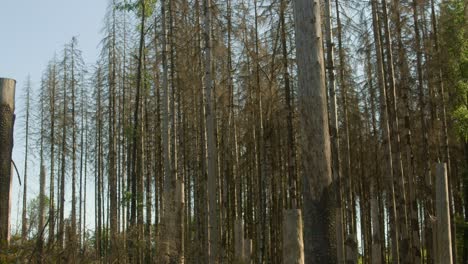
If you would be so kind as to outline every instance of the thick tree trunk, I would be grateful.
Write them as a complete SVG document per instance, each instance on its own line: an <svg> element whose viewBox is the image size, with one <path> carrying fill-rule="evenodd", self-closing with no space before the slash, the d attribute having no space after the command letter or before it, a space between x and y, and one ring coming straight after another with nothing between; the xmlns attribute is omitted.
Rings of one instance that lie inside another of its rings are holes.
<svg viewBox="0 0 468 264"><path fill-rule="evenodd" d="M323 57L320 6L320 0L295 0L294 10L296 27L296 42L299 86L298 95L299 118L301 122L300 145L302 149L302 161L304 210L303 214L304 224L304 247L305 263L336 263L335 227L334 188L332 182L330 138L328 120L324 64Z"/></svg>
<svg viewBox="0 0 468 264"><path fill-rule="evenodd" d="M14 117L15 103L15 91L16 81L11 79L0 78L0 250L8 249L10 238L10 217L11 195L11 190L12 178L11 167L13 143L13 130L15 115Z"/></svg>

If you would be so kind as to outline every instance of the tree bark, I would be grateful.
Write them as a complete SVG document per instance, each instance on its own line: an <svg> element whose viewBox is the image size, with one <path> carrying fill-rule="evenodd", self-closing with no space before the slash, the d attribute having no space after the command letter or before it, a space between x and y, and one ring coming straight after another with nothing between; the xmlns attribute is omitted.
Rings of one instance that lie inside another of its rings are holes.
<svg viewBox="0 0 468 264"><path fill-rule="evenodd" d="M328 81L330 112L330 132L332 156L332 166L333 180L335 181L336 209L336 228L337 262L343 264L345 260L344 243L343 210L342 204L341 179L341 165L340 152L339 131L338 116L335 75L334 52L334 44L332 38L333 34L331 12L331 4L330 0L325 0L325 31L326 37L327 59Z"/></svg>
<svg viewBox="0 0 468 264"><path fill-rule="evenodd" d="M330 136L329 131L323 54L320 9L320 0L295 0L294 13L296 25L296 46L299 84L298 95L299 118L301 122L300 145L302 149L302 162L304 209L304 254L306 263L336 263L335 226L334 189L332 185Z"/></svg>
<svg viewBox="0 0 468 264"><path fill-rule="evenodd" d="M25 139L25 152L24 165L23 188L23 197L22 220L22 242L24 243L27 239L27 233L28 227L26 215L27 215L27 177L28 161L29 139L29 125L30 109L31 83L31 79L28 75L28 80L26 86L26 117L25 128L26 132Z"/></svg>
<svg viewBox="0 0 468 264"><path fill-rule="evenodd" d="M12 178L11 167L13 143L13 129L15 117L14 115L15 105L15 91L16 81L11 79L0 78L0 250L4 250L8 249L10 238L10 219L11 197L11 190Z"/></svg>
<svg viewBox="0 0 468 264"><path fill-rule="evenodd" d="M437 230L437 256L436 263L445 264L452 264L452 243L450 221L451 223L450 216L449 191L448 184L447 165L440 163L437 165L436 184L436 209L437 224L436 222Z"/></svg>
<svg viewBox="0 0 468 264"><path fill-rule="evenodd" d="M204 78L205 83L204 84L206 92L205 97L206 134L207 144L208 191L209 198L208 201L208 215L209 219L208 223L209 237L209 263L212 264L218 263L220 254L219 249L219 243L218 230L219 226L217 212L218 212L217 197L217 181L218 177L217 172L217 150L215 134L215 114L213 106L214 97L212 93L213 89L213 84L211 68L212 59L211 52L211 0L203 0L203 25L204 29L203 33L204 45L204 69L205 73Z"/></svg>
<svg viewBox="0 0 468 264"><path fill-rule="evenodd" d="M380 114L381 118L380 123L383 136L384 154L385 170L383 171L387 174L384 178L384 182L386 186L387 201L389 212L389 217L391 221L396 221L396 210L395 191L393 183L394 181L392 153L392 148L390 140L390 133L388 109L386 97L386 84L384 76L383 51L381 41L380 24L377 7L377 0L371 0L372 8L372 16L375 48L377 56L377 70L378 84L380 92ZM392 225L390 229L390 236L392 241L391 245L392 249L392 259L394 264L399 263L398 233L396 225Z"/></svg>

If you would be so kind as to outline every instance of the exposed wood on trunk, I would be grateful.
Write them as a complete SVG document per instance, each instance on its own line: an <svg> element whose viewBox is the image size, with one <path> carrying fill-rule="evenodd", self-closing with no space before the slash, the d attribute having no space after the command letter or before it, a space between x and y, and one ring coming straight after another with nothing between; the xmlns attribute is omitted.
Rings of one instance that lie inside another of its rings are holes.
<svg viewBox="0 0 468 264"><path fill-rule="evenodd" d="M13 129L15 117L14 115L15 107L15 91L16 81L11 79L0 78L0 158L0 250L4 250L8 249L10 238L10 223L11 195L12 173L11 163L12 159L13 139Z"/></svg>

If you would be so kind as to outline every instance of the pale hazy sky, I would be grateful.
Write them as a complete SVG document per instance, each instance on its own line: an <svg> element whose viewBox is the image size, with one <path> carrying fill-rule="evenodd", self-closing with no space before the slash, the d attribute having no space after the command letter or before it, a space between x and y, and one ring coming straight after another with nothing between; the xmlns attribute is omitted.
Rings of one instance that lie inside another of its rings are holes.
<svg viewBox="0 0 468 264"><path fill-rule="evenodd" d="M65 43L69 42L74 35L78 37L79 47L83 52L84 61L89 65L95 62L99 53L98 45L102 37L100 32L103 27L103 20L108 0L0 0L0 77L12 78L17 80L16 108L15 142L13 158L18 167L19 171L23 176L24 160L24 134L23 129L24 117L24 87L27 75L31 75L33 88L36 92L39 87L41 76L49 60L53 57L55 52L60 53ZM28 171L28 200L37 196L39 191L38 185L38 169L37 158L32 158ZM18 212L18 204L21 209L21 203L18 199L21 193L16 174L13 180L12 223L13 231L16 227ZM89 222L93 221L88 217Z"/></svg>

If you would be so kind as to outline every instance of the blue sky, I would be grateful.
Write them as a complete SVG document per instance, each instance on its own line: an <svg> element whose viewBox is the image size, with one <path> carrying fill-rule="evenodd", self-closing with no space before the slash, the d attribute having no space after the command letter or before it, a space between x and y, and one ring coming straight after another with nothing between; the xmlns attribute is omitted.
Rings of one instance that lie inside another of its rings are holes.
<svg viewBox="0 0 468 264"><path fill-rule="evenodd" d="M87 64L91 64L95 62L99 53L98 46L102 37L100 33L103 26L103 21L108 0L0 0L0 52L0 77L12 78L17 80L16 108L17 122L15 126L15 144L13 158L18 167L20 173L23 174L24 169L24 137L23 126L24 107L23 92L28 73L31 77L34 91L39 88L40 79L47 63L54 55L62 50L64 44L70 41L73 36L77 36L79 41L79 47L83 52L84 59ZM30 157L31 161L28 171L28 199L38 195L38 166L34 162L35 158ZM13 231L21 212L17 210L21 205L21 199L17 199L22 195L16 175L13 182L12 205L12 225Z"/></svg>

